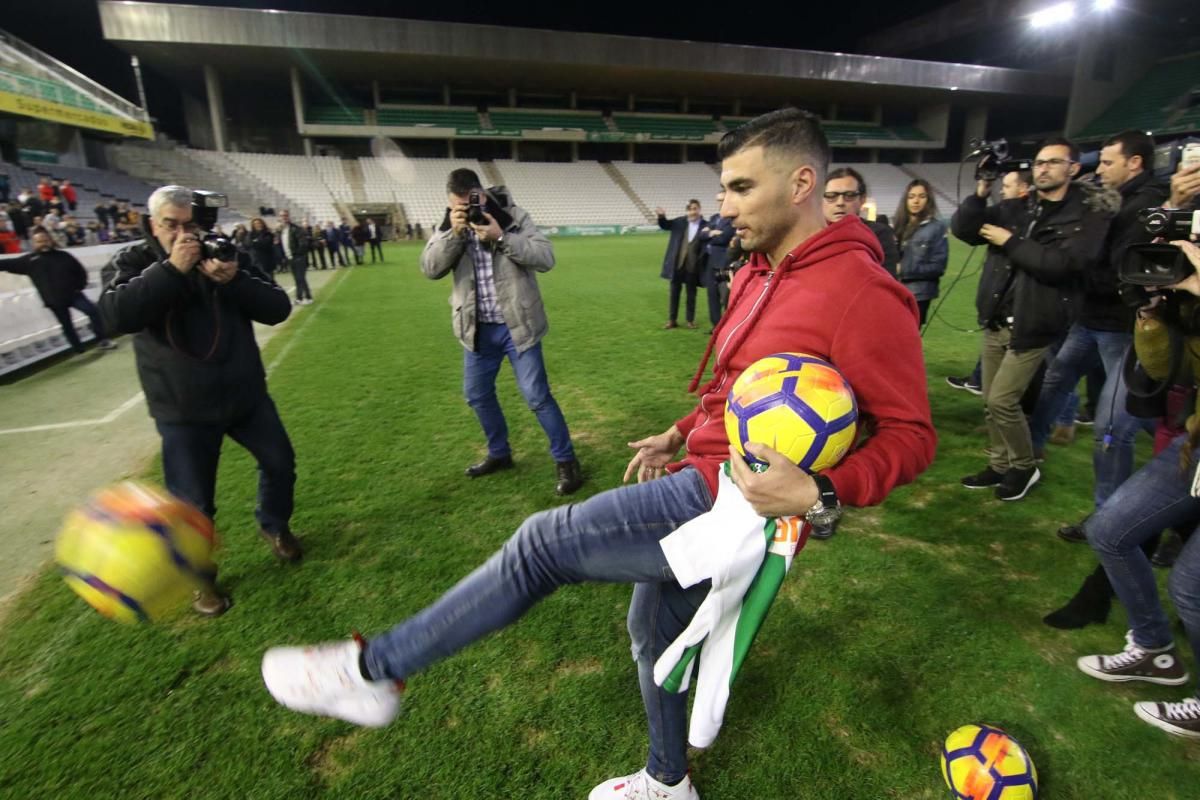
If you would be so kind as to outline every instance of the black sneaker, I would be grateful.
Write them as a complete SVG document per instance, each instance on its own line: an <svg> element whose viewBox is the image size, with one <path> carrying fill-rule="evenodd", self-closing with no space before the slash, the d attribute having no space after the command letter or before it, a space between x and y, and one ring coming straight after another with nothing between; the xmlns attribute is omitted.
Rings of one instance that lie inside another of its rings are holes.
<svg viewBox="0 0 1200 800"><path fill-rule="evenodd" d="M1076 412L1075 422L1080 425L1089 427L1094 425L1094 415L1089 412L1084 408L1082 408Z"/></svg>
<svg viewBox="0 0 1200 800"><path fill-rule="evenodd" d="M982 396L982 387L978 384L972 382L970 376L965 377L948 377L945 379L947 384L953 388L967 391L974 395L978 396Z"/></svg>
<svg viewBox="0 0 1200 800"><path fill-rule="evenodd" d="M1171 734L1191 738L1200 738L1200 700L1194 697L1190 697L1179 703L1159 702L1141 702L1134 704L1135 713L1143 720Z"/></svg>
<svg viewBox="0 0 1200 800"><path fill-rule="evenodd" d="M1114 655L1094 655L1082 657L1077 660L1077 666L1084 673L1101 680L1112 682L1141 681L1163 685L1181 685L1187 683L1189 676L1178 658L1174 642L1163 648L1147 650L1134 643L1132 631L1126 633L1127 644L1122 652Z"/></svg>
<svg viewBox="0 0 1200 800"><path fill-rule="evenodd" d="M971 489L980 489L993 488L1001 486L1004 480L1004 473L997 472L989 466L978 473L967 476L961 479L962 486Z"/></svg>
<svg viewBox="0 0 1200 800"><path fill-rule="evenodd" d="M1036 466L1026 469L1011 469L1005 473L1001 484L995 489L995 495L998 499L1006 501L1014 501L1022 499L1040 479L1040 470Z"/></svg>
<svg viewBox="0 0 1200 800"><path fill-rule="evenodd" d="M1057 536L1064 541L1075 543L1081 543L1087 541L1086 533L1082 523L1062 526L1057 531Z"/></svg>
<svg viewBox="0 0 1200 800"><path fill-rule="evenodd" d="M1154 566L1168 569L1173 566L1182 548L1182 539L1176 531L1169 529L1164 531L1153 555L1150 560Z"/></svg>

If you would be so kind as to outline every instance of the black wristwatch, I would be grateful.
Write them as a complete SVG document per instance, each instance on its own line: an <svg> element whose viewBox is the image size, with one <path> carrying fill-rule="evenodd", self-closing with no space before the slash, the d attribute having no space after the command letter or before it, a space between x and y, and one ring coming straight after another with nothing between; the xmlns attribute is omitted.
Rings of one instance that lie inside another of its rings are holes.
<svg viewBox="0 0 1200 800"><path fill-rule="evenodd" d="M814 527L823 527L830 526L837 522L842 514L842 508L831 480L824 475L818 474L812 476L818 490L818 496L817 500L805 515L805 519Z"/></svg>

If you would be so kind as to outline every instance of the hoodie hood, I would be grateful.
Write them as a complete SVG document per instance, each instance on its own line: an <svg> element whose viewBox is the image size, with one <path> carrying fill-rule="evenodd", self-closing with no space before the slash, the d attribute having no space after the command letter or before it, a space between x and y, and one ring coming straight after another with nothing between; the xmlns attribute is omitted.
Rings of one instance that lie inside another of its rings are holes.
<svg viewBox="0 0 1200 800"><path fill-rule="evenodd" d="M883 264L883 252L878 239L868 226L858 216L848 215L837 222L827 226L808 238L787 254L775 270L781 274L805 268L815 264L856 252L860 252L879 264ZM747 266L754 272L770 272L772 268L764 254L755 252Z"/></svg>

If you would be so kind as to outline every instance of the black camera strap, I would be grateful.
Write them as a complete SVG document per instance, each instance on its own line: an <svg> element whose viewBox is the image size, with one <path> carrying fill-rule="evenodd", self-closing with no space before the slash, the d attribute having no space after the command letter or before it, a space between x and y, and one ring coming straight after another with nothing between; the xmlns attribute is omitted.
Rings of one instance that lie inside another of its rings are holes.
<svg viewBox="0 0 1200 800"><path fill-rule="evenodd" d="M1140 366L1134 346L1130 344L1123 359L1122 372L1124 381L1129 394L1140 399L1149 399L1157 397L1169 389L1176 381L1182 364L1184 348L1183 334L1178 331L1175 326L1166 325L1169 339L1169 366L1167 374L1162 380L1153 380ZM1150 390L1142 390L1138 387L1150 385Z"/></svg>

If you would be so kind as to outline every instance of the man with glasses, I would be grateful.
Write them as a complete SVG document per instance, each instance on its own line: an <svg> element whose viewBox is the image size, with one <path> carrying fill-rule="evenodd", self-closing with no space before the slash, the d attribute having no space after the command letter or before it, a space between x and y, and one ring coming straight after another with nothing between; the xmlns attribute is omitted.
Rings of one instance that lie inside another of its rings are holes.
<svg viewBox="0 0 1200 800"><path fill-rule="evenodd" d="M1102 244L1100 255L1084 275L1080 308L1064 342L1048 368L1032 423L1033 444L1039 450L1047 440L1052 425L1062 412L1070 392L1093 364L1102 362L1106 376L1096 408L1094 426L1094 502L1097 509L1132 473L1134 439L1141 422L1126 410L1127 391L1121 373L1126 350L1131 346L1135 310L1122 301L1118 291L1118 267L1130 243L1151 241L1152 237L1136 219L1142 209L1161 205L1167 196L1166 187L1154 182L1153 169L1154 147L1152 139L1140 131L1126 131L1104 142L1097 171L1115 213ZM1068 541L1085 541L1081 524L1062 527L1058 534Z"/></svg>
<svg viewBox="0 0 1200 800"><path fill-rule="evenodd" d="M830 224L836 223L846 216L857 216L869 227L879 241L883 251L883 266L891 275L896 275L900 258L899 250L895 234L884 215L880 215L873 221L861 217L861 211L867 197L867 186L861 174L852 168L842 167L831 171L827 178L823 195L823 208L826 221Z"/></svg>
<svg viewBox="0 0 1200 800"><path fill-rule="evenodd" d="M266 385L265 373L251 323L278 324L288 317L291 307L287 294L240 253L237 261L225 262L203 257L193 214L191 189L172 185L158 188L149 198L150 237L119 252L110 266L115 273L98 302L106 325L117 332L133 334L139 379L162 442L163 469L167 490L214 518L217 467L223 438L228 435L248 450L259 464L257 517L261 534L280 560L292 562L301 559L301 544L290 531L295 477L294 452ZM197 594L192 608L206 616L222 615L232 602L213 585Z"/></svg>
<svg viewBox="0 0 1200 800"><path fill-rule="evenodd" d="M970 245L988 245L989 256L977 297L978 320L984 329L982 386L989 439L987 468L961 479L967 489L993 489L998 500L1020 501L1041 477L1034 455L1036 443L1019 402L1050 346L1059 337L1074 314L1075 301L1084 281L1098 266L1115 202L1090 184L1071 182L1079 170L1079 151L1069 140L1054 137L1041 145L1034 164L1035 195L1029 202L1015 198L987 207L992 182L980 180L973 196L966 199L952 219L952 232ZM1082 371L1070 380L1060 371L1059 384L1068 392L1082 376ZM1051 381L1050 368L1043 386L1043 399Z"/></svg>

